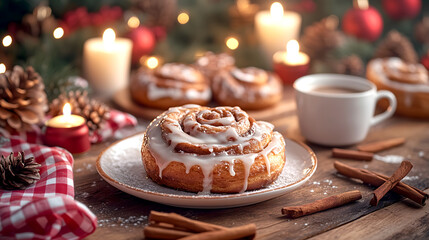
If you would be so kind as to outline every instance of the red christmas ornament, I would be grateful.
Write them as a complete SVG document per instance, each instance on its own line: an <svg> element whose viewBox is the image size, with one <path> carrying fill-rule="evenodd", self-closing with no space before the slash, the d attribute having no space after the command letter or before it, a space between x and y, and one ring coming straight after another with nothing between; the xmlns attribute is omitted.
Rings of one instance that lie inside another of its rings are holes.
<svg viewBox="0 0 429 240"><path fill-rule="evenodd" d="M146 27L141 26L137 28L133 29L129 32L128 37L132 40L133 44L132 55L132 62L134 63L138 63L140 58L144 55L146 55L152 52L155 46L156 42L156 40L154 34L151 30Z"/></svg>
<svg viewBox="0 0 429 240"><path fill-rule="evenodd" d="M383 21L381 15L374 7L370 7L367 0L354 0L354 8L347 11L343 17L342 23L342 27L343 31L350 35L354 36L358 38L366 40L371 42L377 40L380 36L382 32L383 28Z"/></svg>
<svg viewBox="0 0 429 240"><path fill-rule="evenodd" d="M422 56L421 60L421 64L429 71L429 51L423 56Z"/></svg>
<svg viewBox="0 0 429 240"><path fill-rule="evenodd" d="M383 0L382 3L383 8L385 12L389 15L389 17L395 20L408 19L412 19L418 15L421 10L421 6L422 6L421 0Z"/></svg>

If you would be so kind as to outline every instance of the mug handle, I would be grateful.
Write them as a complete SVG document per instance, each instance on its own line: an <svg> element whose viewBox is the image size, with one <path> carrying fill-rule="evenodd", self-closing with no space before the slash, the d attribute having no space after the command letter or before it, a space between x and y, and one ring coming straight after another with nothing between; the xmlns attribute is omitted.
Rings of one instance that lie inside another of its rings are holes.
<svg viewBox="0 0 429 240"><path fill-rule="evenodd" d="M375 116L371 119L371 125L373 125L377 124L382 121L390 117L394 114L395 111L397 106L397 102L395 97L393 93L389 91L383 90L381 90L377 92L376 101L375 100L376 104L379 100L383 98L387 98L389 102L389 106L386 111Z"/></svg>

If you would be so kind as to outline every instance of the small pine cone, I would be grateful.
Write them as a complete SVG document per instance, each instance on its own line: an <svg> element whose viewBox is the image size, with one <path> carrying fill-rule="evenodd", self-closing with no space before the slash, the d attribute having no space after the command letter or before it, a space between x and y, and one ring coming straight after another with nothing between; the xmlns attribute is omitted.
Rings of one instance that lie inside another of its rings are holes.
<svg viewBox="0 0 429 240"><path fill-rule="evenodd" d="M416 39L421 43L425 44L429 44L429 16L425 16L422 20L422 21L417 23L415 27L415 31L414 34Z"/></svg>
<svg viewBox="0 0 429 240"><path fill-rule="evenodd" d="M23 152L19 152L16 157L12 152L9 156L5 157L2 154L0 161L0 187L4 189L23 189L40 179L39 168L41 165L34 161L34 156L26 159Z"/></svg>
<svg viewBox="0 0 429 240"><path fill-rule="evenodd" d="M411 63L417 63L418 57L416 52L413 46L409 40L404 36L395 30L391 30L388 34L386 38L380 44L375 52L374 58L398 57L406 62Z"/></svg>
<svg viewBox="0 0 429 240"><path fill-rule="evenodd" d="M25 70L19 66L15 66L11 71L9 70L2 74L0 74L0 127L10 130L17 130L19 131L31 129L31 125L35 124L39 124L43 122L47 108L47 97L44 89L45 87L42 79L38 73L31 67L27 67Z"/></svg>
<svg viewBox="0 0 429 240"><path fill-rule="evenodd" d="M304 33L300 40L301 50L309 55L311 59L315 60L320 59L324 59L330 50L332 50L341 45L343 41L343 37L341 33L337 30L338 26L338 18L335 16L330 16L319 21L307 27L304 31Z"/></svg>
<svg viewBox="0 0 429 240"><path fill-rule="evenodd" d="M360 57L356 55L351 55L341 60L333 66L333 68L336 73L343 74L351 75L362 76L364 72L364 64Z"/></svg>
<svg viewBox="0 0 429 240"><path fill-rule="evenodd" d="M103 127L104 122L105 123L109 116L110 109L105 105L95 100L89 98L86 91L82 92L78 90L76 91L71 91L66 94L62 94L57 98L52 101L49 107L50 109L47 115L54 116L61 115L63 106L68 102L71 106L72 110L72 114L79 115L86 119L86 123L90 131L94 131Z"/></svg>

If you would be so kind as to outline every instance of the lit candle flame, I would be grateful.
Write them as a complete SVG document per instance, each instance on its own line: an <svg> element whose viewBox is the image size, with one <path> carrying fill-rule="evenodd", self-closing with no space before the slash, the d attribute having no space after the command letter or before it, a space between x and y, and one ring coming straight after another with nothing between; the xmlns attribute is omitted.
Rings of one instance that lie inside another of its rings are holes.
<svg viewBox="0 0 429 240"><path fill-rule="evenodd" d="M278 2L274 2L271 6L270 9L270 13L272 17L278 19L283 17L284 12L282 4Z"/></svg>
<svg viewBox="0 0 429 240"><path fill-rule="evenodd" d="M63 115L66 116L70 116L71 114L71 105L68 103L66 103L63 108Z"/></svg>
<svg viewBox="0 0 429 240"><path fill-rule="evenodd" d="M299 52L299 43L295 40L292 40L288 41L286 48L288 54L297 55Z"/></svg>
<svg viewBox="0 0 429 240"><path fill-rule="evenodd" d="M53 33L54 38L57 39L61 39L59 38L63 37L64 33L64 29L60 27L59 27L55 29Z"/></svg>
<svg viewBox="0 0 429 240"><path fill-rule="evenodd" d="M233 50L237 49L239 45L239 41L235 38L233 37L229 37L226 41L226 45L229 49Z"/></svg>
<svg viewBox="0 0 429 240"><path fill-rule="evenodd" d="M113 29L112 28L108 28L104 31L103 35L102 40L103 38L103 43L106 45L112 45L115 41L116 35Z"/></svg>

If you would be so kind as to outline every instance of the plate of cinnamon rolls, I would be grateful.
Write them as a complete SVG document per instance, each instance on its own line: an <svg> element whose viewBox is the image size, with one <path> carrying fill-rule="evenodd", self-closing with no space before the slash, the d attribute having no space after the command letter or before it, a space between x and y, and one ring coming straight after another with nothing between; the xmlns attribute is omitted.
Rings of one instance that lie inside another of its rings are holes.
<svg viewBox="0 0 429 240"><path fill-rule="evenodd" d="M153 120L144 132L117 142L106 149L97 160L97 170L102 177L113 186L125 192L144 199L168 205L191 208L222 208L242 206L261 202L282 195L299 187L311 177L316 170L317 160L312 150L305 144L285 138L275 130L273 125L267 122L255 120L239 107L205 107L197 105L186 105L178 107L171 107Z"/></svg>
<svg viewBox="0 0 429 240"><path fill-rule="evenodd" d="M195 104L207 106L238 106L246 110L263 110L273 107L282 100L283 88L281 81L277 75L271 72L255 67L238 68L233 57L225 53L217 54L207 52L193 64L167 63L153 69L142 68L132 74L129 88L118 92L114 97L115 103L135 115L152 119L171 107L180 106L186 104Z"/></svg>

